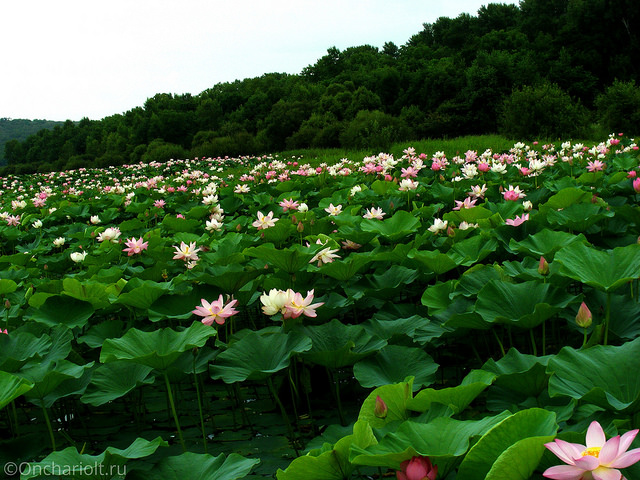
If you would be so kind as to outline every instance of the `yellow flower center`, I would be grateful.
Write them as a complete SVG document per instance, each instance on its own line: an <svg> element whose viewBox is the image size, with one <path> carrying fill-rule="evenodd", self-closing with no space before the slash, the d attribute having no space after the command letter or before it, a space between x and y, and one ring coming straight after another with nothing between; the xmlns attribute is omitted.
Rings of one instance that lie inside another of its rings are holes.
<svg viewBox="0 0 640 480"><path fill-rule="evenodd" d="M582 456L592 456L598 458L600 453L601 447L589 447L582 452Z"/></svg>

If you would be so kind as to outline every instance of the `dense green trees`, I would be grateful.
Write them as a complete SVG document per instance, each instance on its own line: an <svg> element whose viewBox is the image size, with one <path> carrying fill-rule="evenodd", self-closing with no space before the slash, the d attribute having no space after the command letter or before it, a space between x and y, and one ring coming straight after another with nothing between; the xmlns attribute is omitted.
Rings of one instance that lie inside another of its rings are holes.
<svg viewBox="0 0 640 480"><path fill-rule="evenodd" d="M5 153L11 172L162 160L178 156L210 156L251 154L309 147L349 147L379 149L393 141L466 134L501 133L523 138L583 135L600 126L602 134L614 129L631 134L640 132L638 81L640 8L634 0L521 0L519 5L489 4L480 8L475 17L466 13L454 18L439 18L400 46L387 41L381 49L366 44L341 50L334 47L298 75L271 73L260 77L216 85L196 95L159 93L132 110L97 121L68 122L7 143Z"/></svg>

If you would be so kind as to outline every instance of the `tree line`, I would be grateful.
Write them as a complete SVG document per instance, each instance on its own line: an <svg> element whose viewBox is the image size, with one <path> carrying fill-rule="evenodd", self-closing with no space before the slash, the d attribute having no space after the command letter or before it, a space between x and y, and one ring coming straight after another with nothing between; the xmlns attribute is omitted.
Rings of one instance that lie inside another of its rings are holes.
<svg viewBox="0 0 640 480"><path fill-rule="evenodd" d="M481 7L476 15L462 14L455 18L441 17L433 23L427 23L401 47L387 41L381 49L367 44L344 49L330 48L325 55L296 75L271 73L259 77L218 84L196 95L159 93L137 108L99 120L69 121L26 138L5 143L8 173L21 173L186 158L248 155L306 148L332 148L383 149L398 141L472 134L500 133L521 140L537 138L588 137L621 130L629 134L640 132L640 87L636 85L640 60L640 5L634 0L521 0L519 5L492 3Z"/></svg>

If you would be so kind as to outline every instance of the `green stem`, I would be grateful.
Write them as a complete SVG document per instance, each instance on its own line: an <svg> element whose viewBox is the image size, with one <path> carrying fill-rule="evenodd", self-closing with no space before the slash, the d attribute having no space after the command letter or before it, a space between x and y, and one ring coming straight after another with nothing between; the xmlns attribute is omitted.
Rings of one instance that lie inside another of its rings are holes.
<svg viewBox="0 0 640 480"><path fill-rule="evenodd" d="M51 443L53 452L54 451L56 451L56 445L55 441L54 434L52 427L46 407L42 406L42 408L49 433Z"/></svg>
<svg viewBox="0 0 640 480"><path fill-rule="evenodd" d="M291 444L295 452L297 457L301 456L297 447L297 441L292 427L287 414L286 410L284 406L280 400L276 390L273 384L271 377L267 377L267 383L273 397L281 412L284 421L288 429L291 440Z"/></svg>
<svg viewBox="0 0 640 480"><path fill-rule="evenodd" d="M200 420L204 449L205 453L208 453L207 443L205 429L204 419L202 405L198 376L196 370L196 356L194 353L193 363L193 367L194 381L196 389L197 398L199 411Z"/></svg>
<svg viewBox="0 0 640 480"><path fill-rule="evenodd" d="M187 450L184 441L177 414L173 397L171 386L169 381L168 376L165 371L164 377L168 395L169 400L172 413L177 430L179 438L179 440L184 452L188 451Z"/></svg>
<svg viewBox="0 0 640 480"><path fill-rule="evenodd" d="M545 319L542 323L542 356L545 356L546 354L546 321Z"/></svg>
<svg viewBox="0 0 640 480"><path fill-rule="evenodd" d="M15 401L12 400L11 404L14 421L14 426L16 438L20 436L18 417L17 414L17 410L15 405Z"/></svg>
<svg viewBox="0 0 640 480"><path fill-rule="evenodd" d="M537 357L537 347L535 341L534 335L533 333L533 329L531 329L529 330L531 343L532 345L533 355Z"/></svg>
<svg viewBox="0 0 640 480"><path fill-rule="evenodd" d="M585 327L583 330L583 341L582 348L585 348L587 343L587 330Z"/></svg>
<svg viewBox="0 0 640 480"><path fill-rule="evenodd" d="M610 319L611 297L611 293L607 291L606 312L605 320L604 337L604 345L607 345L608 343L609 321Z"/></svg>
<svg viewBox="0 0 640 480"><path fill-rule="evenodd" d="M500 339L495 331L495 329L491 328L491 330L494 336L498 343L503 357L507 355L506 354L502 343Z"/></svg>

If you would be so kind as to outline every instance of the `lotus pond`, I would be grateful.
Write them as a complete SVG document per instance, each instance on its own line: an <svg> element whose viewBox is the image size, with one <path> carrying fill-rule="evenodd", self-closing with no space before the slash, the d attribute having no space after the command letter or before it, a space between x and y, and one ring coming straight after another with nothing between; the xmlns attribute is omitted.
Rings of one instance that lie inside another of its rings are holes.
<svg viewBox="0 0 640 480"><path fill-rule="evenodd" d="M399 479L477 480L569 478L640 478L635 436L640 425L640 206L640 153L632 138L617 134L596 145L516 143L510 151L417 152L409 146L399 155L383 154L326 165L299 157L212 158L0 178L0 462L7 478L178 479L276 478L280 480Z"/></svg>

